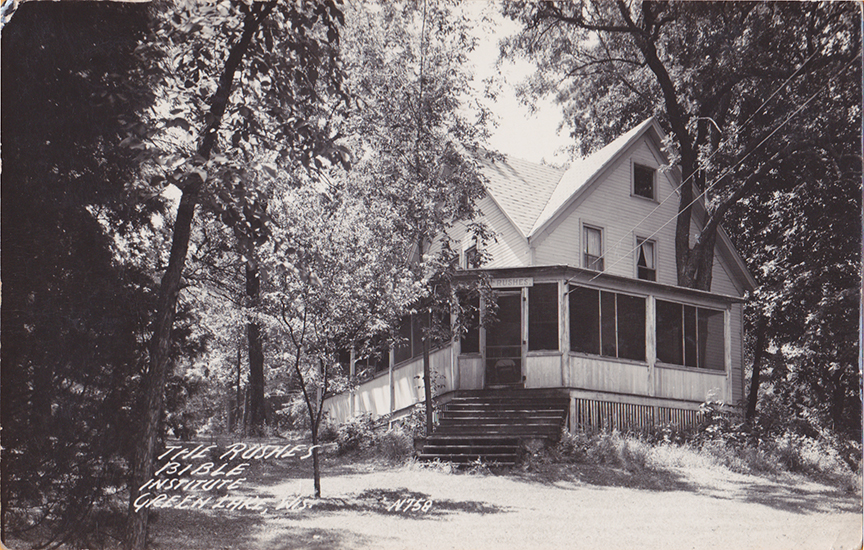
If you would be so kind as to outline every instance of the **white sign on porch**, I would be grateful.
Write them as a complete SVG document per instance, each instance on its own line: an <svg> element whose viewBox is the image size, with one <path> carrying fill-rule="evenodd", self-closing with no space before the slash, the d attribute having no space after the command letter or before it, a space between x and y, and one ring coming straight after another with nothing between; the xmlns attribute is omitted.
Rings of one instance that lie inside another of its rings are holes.
<svg viewBox="0 0 864 550"><path fill-rule="evenodd" d="M533 286L533 277L527 277L525 278L510 278L492 279L491 284L491 288L520 287L529 287Z"/></svg>

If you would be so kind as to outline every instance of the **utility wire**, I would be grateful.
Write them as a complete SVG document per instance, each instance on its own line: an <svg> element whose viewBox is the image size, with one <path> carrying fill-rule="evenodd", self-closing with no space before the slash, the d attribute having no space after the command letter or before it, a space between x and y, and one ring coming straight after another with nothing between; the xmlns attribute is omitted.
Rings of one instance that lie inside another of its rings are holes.
<svg viewBox="0 0 864 550"><path fill-rule="evenodd" d="M670 199L678 193L683 186L689 182L696 172L689 175L674 189L673 193L669 194L661 201L645 216L617 241L609 250L617 250L621 243L640 226L646 221ZM753 119L786 85L801 72L806 65L813 59L817 52L814 52L805 60L803 64L776 89L750 116L739 128L739 132L743 131L744 129ZM713 157L719 153L722 148L730 143L727 139L720 144L710 156L699 163L699 169L704 168ZM604 252L599 258L604 258L608 252Z"/></svg>
<svg viewBox="0 0 864 550"><path fill-rule="evenodd" d="M851 60L847 65L832 77L818 90L813 94L802 104L753 148L732 166L725 171L691 201L682 211L690 207L703 197L708 191L719 183L724 178L763 145L800 112L835 80L849 69L858 58ZM645 239L649 239L654 236L665 227L677 219L680 214L680 211L671 218ZM608 267L613 267L638 250L638 245L622 256ZM590 282L595 280L603 273L599 273L588 281Z"/></svg>

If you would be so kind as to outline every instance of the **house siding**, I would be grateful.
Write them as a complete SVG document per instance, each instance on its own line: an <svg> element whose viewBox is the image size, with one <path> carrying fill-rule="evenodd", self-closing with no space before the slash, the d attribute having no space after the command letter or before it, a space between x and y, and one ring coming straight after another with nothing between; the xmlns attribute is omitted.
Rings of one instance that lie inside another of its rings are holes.
<svg viewBox="0 0 864 550"><path fill-rule="evenodd" d="M495 233L494 238L488 245L487 250L491 256L491 261L483 266L488 268L503 267L526 266L530 265L530 251L526 240L507 218L497 204L491 198L487 197L480 202L480 209L483 214L483 219L489 228L493 228Z"/></svg>
<svg viewBox="0 0 864 550"><path fill-rule="evenodd" d="M592 186L598 187L595 192L588 188L584 198L569 206L536 240L536 265L562 264L583 267L582 250L582 223L603 228L605 272L631 278L636 278L636 239L649 237L657 243L657 282L672 284L677 283L674 253L674 224L662 225L677 214L678 198L673 196L675 187L667 174L659 171L660 160L644 138L634 143L620 160L606 169ZM632 195L631 172L633 162L656 168L658 202Z"/></svg>

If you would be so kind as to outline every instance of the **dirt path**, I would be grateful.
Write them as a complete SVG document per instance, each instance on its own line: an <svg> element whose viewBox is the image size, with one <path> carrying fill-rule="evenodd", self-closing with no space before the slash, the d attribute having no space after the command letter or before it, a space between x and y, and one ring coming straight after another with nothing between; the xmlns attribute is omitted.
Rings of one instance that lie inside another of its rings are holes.
<svg viewBox="0 0 864 550"><path fill-rule="evenodd" d="M270 503L266 511L230 510L159 510L159 520L154 525L155 547L167 550L201 548L286 549L300 548L439 549L627 548L652 549L842 549L861 548L861 496L848 495L834 488L791 476L780 481L734 474L718 469L674 470L633 476L624 471L590 466L552 467L541 473L512 472L505 475L450 474L416 467L384 468L364 463L327 467L322 484L324 499L295 499L312 493L312 480L292 477L306 472L260 471L256 484L245 489L250 496L255 491ZM411 511L395 510L396 501L413 497ZM282 510L273 509L275 502L282 502Z"/></svg>

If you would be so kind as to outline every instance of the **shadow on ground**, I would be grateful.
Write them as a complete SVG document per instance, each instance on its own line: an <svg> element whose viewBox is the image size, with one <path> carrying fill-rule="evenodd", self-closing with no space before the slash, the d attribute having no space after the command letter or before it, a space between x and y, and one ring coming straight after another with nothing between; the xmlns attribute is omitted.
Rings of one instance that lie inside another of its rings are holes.
<svg viewBox="0 0 864 550"><path fill-rule="evenodd" d="M256 529L266 521L264 517L241 512L229 513L216 513L191 510L162 509L150 512L150 533L155 535L148 547L154 550L174 550L180 548L187 550L213 550L217 548L251 548L256 543L254 535Z"/></svg>

